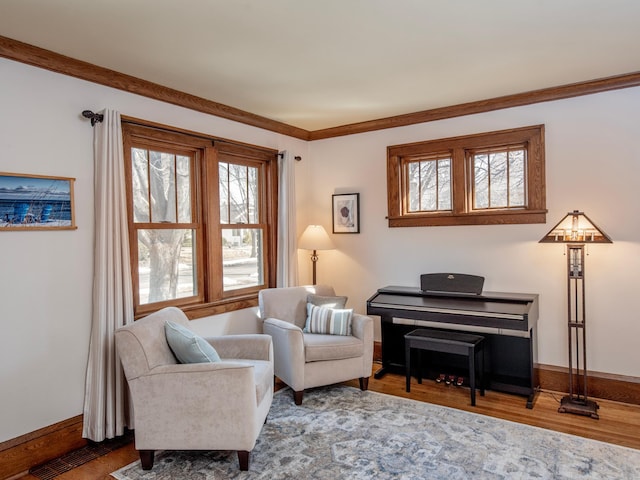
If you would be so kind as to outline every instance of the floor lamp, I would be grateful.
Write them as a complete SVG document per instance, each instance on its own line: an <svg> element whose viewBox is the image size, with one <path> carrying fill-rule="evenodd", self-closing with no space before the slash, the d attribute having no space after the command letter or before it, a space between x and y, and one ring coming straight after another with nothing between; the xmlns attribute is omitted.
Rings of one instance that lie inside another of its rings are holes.
<svg viewBox="0 0 640 480"><path fill-rule="evenodd" d="M298 243L298 248L312 251L311 257L312 265L312 282L314 286L316 283L316 264L318 260L317 250L329 250L334 248L333 244L325 229L320 225L309 225L300 237Z"/></svg>
<svg viewBox="0 0 640 480"><path fill-rule="evenodd" d="M587 380L587 372L585 298L585 245L593 243L613 243L609 236L601 230L582 212L576 210L570 212L548 233L541 239L539 243L565 243L567 248L568 337L569 365L569 394L562 398L558 412L583 415L598 419L597 410L599 406L595 401L588 399Z"/></svg>

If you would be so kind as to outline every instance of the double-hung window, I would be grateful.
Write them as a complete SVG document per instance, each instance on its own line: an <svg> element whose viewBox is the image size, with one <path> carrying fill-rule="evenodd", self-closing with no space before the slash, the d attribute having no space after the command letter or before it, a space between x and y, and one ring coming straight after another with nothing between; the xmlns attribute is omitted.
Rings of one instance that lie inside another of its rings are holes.
<svg viewBox="0 0 640 480"><path fill-rule="evenodd" d="M387 170L389 227L408 226L535 223L544 223L546 217L544 166L544 126L530 127L415 143L388 147Z"/></svg>
<svg viewBox="0 0 640 480"><path fill-rule="evenodd" d="M255 305L258 290L275 284L275 226L276 205L277 151L191 134L125 123L123 127L127 183L130 249L134 294L135 314L139 316L169 305L180 306L191 318Z"/></svg>

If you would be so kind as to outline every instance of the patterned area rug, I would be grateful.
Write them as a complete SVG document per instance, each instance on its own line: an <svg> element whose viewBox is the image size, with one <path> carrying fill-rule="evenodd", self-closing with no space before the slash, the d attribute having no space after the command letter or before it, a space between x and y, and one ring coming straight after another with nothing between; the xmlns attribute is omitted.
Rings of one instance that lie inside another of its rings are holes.
<svg viewBox="0 0 640 480"><path fill-rule="evenodd" d="M445 480L466 479L567 479L640 479L640 451L462 411L345 386L336 386L315 389L305 393L302 406L295 406L289 389L277 392L267 421L251 455L249 472L239 472L236 452L157 452L153 470L143 472L138 461L111 474L120 480L165 479L199 480L226 479L377 479L441 479Z"/></svg>

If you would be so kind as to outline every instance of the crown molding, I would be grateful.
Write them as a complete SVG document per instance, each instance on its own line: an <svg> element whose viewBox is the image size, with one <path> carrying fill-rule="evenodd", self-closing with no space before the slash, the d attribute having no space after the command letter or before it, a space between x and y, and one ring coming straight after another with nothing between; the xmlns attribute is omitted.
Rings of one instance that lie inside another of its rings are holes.
<svg viewBox="0 0 640 480"><path fill-rule="evenodd" d="M319 130L310 131L310 141L410 125L510 108L592 94L613 90L640 86L640 71L626 74L536 90L489 99L432 109L390 117Z"/></svg>
<svg viewBox="0 0 640 480"><path fill-rule="evenodd" d="M304 140L309 140L309 131L282 123L229 106L205 99L96 65L59 54L54 52L5 37L0 36L0 56L23 63L121 90L219 117Z"/></svg>
<svg viewBox="0 0 640 480"><path fill-rule="evenodd" d="M469 115L598 93L620 89L640 86L640 72L636 72L575 83L449 106L318 130L310 131L160 85L112 70L98 66L15 40L0 36L0 56L23 63L38 67L179 106L307 141L319 140L404 126Z"/></svg>

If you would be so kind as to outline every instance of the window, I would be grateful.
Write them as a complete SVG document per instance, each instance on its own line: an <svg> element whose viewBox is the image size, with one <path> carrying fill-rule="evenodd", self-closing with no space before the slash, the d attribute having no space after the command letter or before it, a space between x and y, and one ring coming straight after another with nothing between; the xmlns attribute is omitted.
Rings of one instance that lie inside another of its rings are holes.
<svg viewBox="0 0 640 480"><path fill-rule="evenodd" d="M126 171L128 187L129 231L135 312L139 316L169 305L181 306L192 318L256 305L258 290L275 284L275 231L270 225L276 225L276 151L210 138L131 124L123 123Z"/></svg>
<svg viewBox="0 0 640 480"><path fill-rule="evenodd" d="M469 152L472 174L473 200L472 211L495 208L525 208L526 190L526 147L521 145Z"/></svg>
<svg viewBox="0 0 640 480"><path fill-rule="evenodd" d="M415 143L388 147L387 168L388 200L388 219L390 227L489 224L542 223L546 221L544 165L544 125Z"/></svg>
<svg viewBox="0 0 640 480"><path fill-rule="evenodd" d="M451 211L451 158L449 154L439 155L416 159L407 163L407 180L409 201L408 212Z"/></svg>

